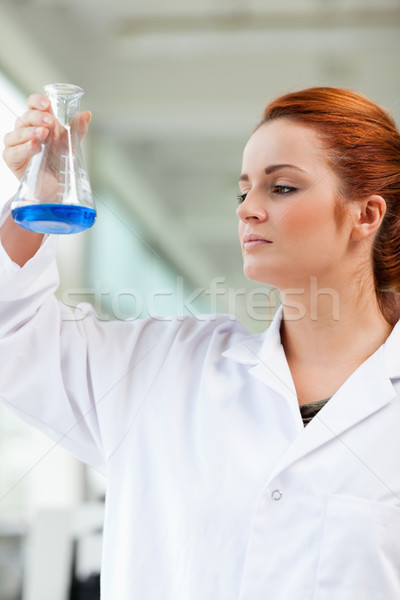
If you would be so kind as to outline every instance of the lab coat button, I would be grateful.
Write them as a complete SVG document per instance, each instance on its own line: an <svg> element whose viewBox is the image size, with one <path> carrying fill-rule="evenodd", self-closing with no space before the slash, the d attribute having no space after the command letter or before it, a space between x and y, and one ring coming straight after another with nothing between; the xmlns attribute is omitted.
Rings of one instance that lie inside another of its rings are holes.
<svg viewBox="0 0 400 600"><path fill-rule="evenodd" d="M280 500L282 496L282 491L277 489L275 490L273 490L271 494L271 498L276 501Z"/></svg>

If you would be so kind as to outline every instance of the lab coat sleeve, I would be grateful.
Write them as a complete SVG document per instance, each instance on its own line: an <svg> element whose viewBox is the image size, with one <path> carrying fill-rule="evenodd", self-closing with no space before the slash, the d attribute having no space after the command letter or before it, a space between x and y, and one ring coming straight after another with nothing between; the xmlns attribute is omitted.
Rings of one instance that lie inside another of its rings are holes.
<svg viewBox="0 0 400 600"><path fill-rule="evenodd" d="M21 268L11 261L4 249L0 249L0 401L23 419L37 428L85 462L102 472L107 473L107 460L125 436L139 412L175 340L181 336L182 322L148 319L124 322L99 320L91 306L83 304L75 311L60 302L53 296L59 282L55 258L55 236L49 236L33 258ZM190 325L184 344L192 334Z"/></svg>

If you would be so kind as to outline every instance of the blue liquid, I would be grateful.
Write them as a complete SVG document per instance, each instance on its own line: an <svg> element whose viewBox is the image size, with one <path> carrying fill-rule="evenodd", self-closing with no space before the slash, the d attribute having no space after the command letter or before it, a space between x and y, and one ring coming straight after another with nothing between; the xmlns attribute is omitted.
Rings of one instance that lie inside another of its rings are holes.
<svg viewBox="0 0 400 600"><path fill-rule="evenodd" d="M24 228L35 232L44 233L69 234L82 232L92 226L96 217L96 210L82 206L58 204L36 204L16 208L11 211L12 216L15 222Z"/></svg>

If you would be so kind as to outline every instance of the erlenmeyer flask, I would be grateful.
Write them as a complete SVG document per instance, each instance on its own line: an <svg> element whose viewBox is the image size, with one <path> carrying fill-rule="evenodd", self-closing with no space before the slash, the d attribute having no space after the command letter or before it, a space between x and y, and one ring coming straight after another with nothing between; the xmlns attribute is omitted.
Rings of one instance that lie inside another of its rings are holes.
<svg viewBox="0 0 400 600"><path fill-rule="evenodd" d="M32 157L11 205L12 218L24 228L41 233L60 233L65 234L81 232L92 226L96 217L96 212L88 176L84 164L77 132L77 121L80 99L84 93L81 87L70 84L52 84L44 86L44 93L49 97L53 112L57 120L53 130L43 144L40 152Z"/></svg>

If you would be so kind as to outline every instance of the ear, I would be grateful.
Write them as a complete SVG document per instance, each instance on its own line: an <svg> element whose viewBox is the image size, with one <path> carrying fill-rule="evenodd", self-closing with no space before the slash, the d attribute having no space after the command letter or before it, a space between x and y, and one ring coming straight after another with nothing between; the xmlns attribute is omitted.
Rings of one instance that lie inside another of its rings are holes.
<svg viewBox="0 0 400 600"><path fill-rule="evenodd" d="M351 212L353 213L353 226L350 239L354 241L361 241L376 233L380 226L386 212L386 202L380 195L372 195L363 200L354 202Z"/></svg>

